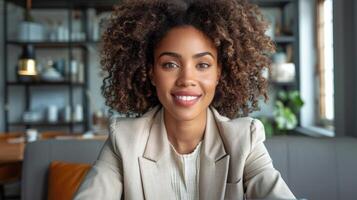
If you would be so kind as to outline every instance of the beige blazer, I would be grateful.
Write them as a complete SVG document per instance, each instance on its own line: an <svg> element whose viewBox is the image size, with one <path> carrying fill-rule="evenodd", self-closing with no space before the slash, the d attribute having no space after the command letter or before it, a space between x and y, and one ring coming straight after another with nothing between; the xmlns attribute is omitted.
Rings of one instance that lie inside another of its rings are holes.
<svg viewBox="0 0 357 200"><path fill-rule="evenodd" d="M170 155L170 146L163 120L163 109L157 106L138 119L115 119L110 128L111 133L94 165L85 178L75 196L75 200L100 199L157 200L167 200L176 199L170 185L169 165ZM199 198L205 200L235 199L254 198L283 199L296 199L278 172L274 169L271 159L263 143L265 139L264 128L260 121L250 118L239 118L231 120L219 114L214 108L210 107L208 111L205 134L201 145L199 183Z"/></svg>

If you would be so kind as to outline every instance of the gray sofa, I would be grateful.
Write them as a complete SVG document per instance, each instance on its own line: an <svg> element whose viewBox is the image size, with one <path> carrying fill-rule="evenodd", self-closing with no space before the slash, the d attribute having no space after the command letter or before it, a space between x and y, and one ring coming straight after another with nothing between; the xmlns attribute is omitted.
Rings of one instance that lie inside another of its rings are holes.
<svg viewBox="0 0 357 200"><path fill-rule="evenodd" d="M22 171L21 196L21 200L43 200L47 199L47 176L48 168L51 162L51 161L58 160L79 163L93 163L97 157L100 150L103 145L104 141L96 140L45 140L43 141L38 141L27 144L26 146Z"/></svg>
<svg viewBox="0 0 357 200"><path fill-rule="evenodd" d="M305 198L311 200L318 200L357 199L357 139L353 138L315 138L299 136L280 136L271 138L266 141L266 145L269 151L275 165L294 193L299 198ZM22 199L31 200L36 199L46 199L47 191L47 170L51 161L56 160L61 160L70 162L87 163L92 163L96 158L103 144L103 141L85 140L80 141L76 140L49 140L31 143L26 147L22 182Z"/></svg>
<svg viewBox="0 0 357 200"><path fill-rule="evenodd" d="M266 141L266 145L271 156L275 167L280 171L282 176L296 196L300 198L306 198L310 200L348 200L357 199L357 138L324 138L296 137L286 136L284 137L274 137Z"/></svg>

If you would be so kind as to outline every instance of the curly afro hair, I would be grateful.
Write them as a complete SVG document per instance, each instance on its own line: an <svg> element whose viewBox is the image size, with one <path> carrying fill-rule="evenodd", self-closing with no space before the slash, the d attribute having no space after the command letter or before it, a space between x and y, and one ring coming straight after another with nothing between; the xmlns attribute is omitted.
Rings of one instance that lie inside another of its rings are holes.
<svg viewBox="0 0 357 200"><path fill-rule="evenodd" d="M271 62L269 55L275 51L275 46L271 39L265 35L267 24L257 6L250 3L245 0L134 0L126 0L116 6L110 18L102 39L101 62L103 69L107 74L103 81L102 92L106 100L106 104L113 110L124 113L134 112L141 115L153 107L160 104L155 89L150 80L149 73L154 61L154 48L171 28L188 25L192 26L206 34L214 43L218 52L218 59L222 69L222 73L216 89L216 93L211 105L217 109L220 114L232 118L245 116L251 112L259 109L258 104L259 98L263 95L265 102L268 98L267 93L267 80L262 75L262 71L270 68Z"/></svg>

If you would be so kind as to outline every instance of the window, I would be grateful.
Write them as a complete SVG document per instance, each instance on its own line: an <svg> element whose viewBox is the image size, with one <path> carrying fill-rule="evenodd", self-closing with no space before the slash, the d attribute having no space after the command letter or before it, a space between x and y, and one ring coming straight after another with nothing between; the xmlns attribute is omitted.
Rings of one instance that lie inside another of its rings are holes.
<svg viewBox="0 0 357 200"><path fill-rule="evenodd" d="M317 116L316 115L318 125L323 126L329 129L333 129L334 111L334 77L333 73L334 69L333 50L333 5L333 0L317 0L317 21L316 25L317 29L317 69L316 78L318 87L317 92L318 92L317 97L318 106L316 108L318 109Z"/></svg>

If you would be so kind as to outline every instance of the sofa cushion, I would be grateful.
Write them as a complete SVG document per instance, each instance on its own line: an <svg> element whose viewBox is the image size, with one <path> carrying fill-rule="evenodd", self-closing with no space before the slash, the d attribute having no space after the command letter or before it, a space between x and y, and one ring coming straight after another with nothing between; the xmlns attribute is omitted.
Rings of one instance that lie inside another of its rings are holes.
<svg viewBox="0 0 357 200"><path fill-rule="evenodd" d="M87 164L71 163L59 161L52 161L49 168L48 185L48 200L69 200L73 199L73 196L88 171L91 167L91 165Z"/></svg>

